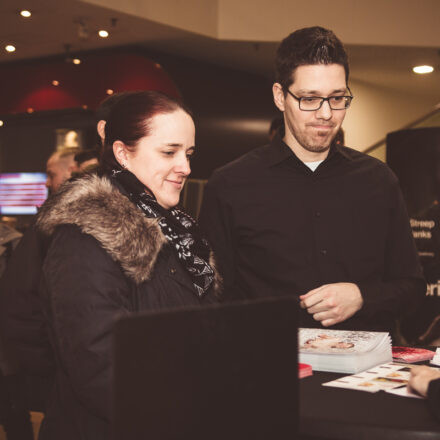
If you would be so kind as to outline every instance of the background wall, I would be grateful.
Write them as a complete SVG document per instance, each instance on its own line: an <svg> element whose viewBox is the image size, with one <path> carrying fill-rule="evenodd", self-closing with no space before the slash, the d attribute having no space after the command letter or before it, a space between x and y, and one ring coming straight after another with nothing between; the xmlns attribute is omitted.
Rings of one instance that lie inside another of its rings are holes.
<svg viewBox="0 0 440 440"><path fill-rule="evenodd" d="M147 57L155 63L159 63L173 80L185 102L192 110L195 116L197 153L193 160L193 178L207 179L215 168L266 142L271 119L277 112L272 102L271 89L271 81L264 77L185 58L156 53L146 53L130 49L139 56ZM95 119L90 105L87 109L81 108L3 115L4 124L0 129L0 172L43 171L48 157L56 146L56 129L79 129L84 133L85 145L91 147L95 142ZM46 77L52 81L51 71L48 73L43 60L34 62L37 66L41 64ZM107 80L103 74L97 80L103 83ZM113 87L115 92L129 89ZM124 52L129 49L119 49L111 53ZM135 90L145 87L134 86Z"/></svg>
<svg viewBox="0 0 440 440"><path fill-rule="evenodd" d="M363 151L380 140L385 138L388 133L400 129L434 108L426 103L426 99L422 96L410 94L404 94L395 90L353 80L350 87L355 97L347 114L343 125L346 135L346 145ZM379 157L385 161L385 149L381 150Z"/></svg>

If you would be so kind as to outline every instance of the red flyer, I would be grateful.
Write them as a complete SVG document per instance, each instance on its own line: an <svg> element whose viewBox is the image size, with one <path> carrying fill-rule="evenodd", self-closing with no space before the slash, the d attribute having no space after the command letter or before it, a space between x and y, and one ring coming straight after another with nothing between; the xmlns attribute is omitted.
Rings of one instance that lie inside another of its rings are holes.
<svg viewBox="0 0 440 440"><path fill-rule="evenodd" d="M298 374L300 379L309 376L311 376L313 373L311 365L306 364L302 363L299 363L298 366Z"/></svg>
<svg viewBox="0 0 440 440"><path fill-rule="evenodd" d="M427 349L407 347L393 346L392 349L392 356L394 360L411 363L412 362L418 362L422 361L431 360L434 356L436 352Z"/></svg>

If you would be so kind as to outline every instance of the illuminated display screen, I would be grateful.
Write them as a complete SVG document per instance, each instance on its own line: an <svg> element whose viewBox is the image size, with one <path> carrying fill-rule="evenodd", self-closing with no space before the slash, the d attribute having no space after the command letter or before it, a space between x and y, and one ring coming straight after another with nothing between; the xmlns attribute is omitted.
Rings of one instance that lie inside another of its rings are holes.
<svg viewBox="0 0 440 440"><path fill-rule="evenodd" d="M37 208L43 204L47 197L48 191L45 185L46 179L46 173L8 173L0 174L0 214L7 215L31 215L37 213Z"/></svg>

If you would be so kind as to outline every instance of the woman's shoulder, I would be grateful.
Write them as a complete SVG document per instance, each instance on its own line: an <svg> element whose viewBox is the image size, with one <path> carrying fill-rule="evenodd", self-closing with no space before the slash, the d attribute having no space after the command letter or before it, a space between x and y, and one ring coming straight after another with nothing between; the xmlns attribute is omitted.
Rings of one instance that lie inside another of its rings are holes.
<svg viewBox="0 0 440 440"><path fill-rule="evenodd" d="M115 261L119 263L128 277L139 283L149 278L158 254L166 239L162 233L156 220L145 217L112 183L108 177L90 176L85 177L68 182L52 197L44 204L39 213L36 226L46 235L53 236L54 232L71 235L79 232L92 236L111 257ZM69 227L65 228L66 224L77 228Z"/></svg>

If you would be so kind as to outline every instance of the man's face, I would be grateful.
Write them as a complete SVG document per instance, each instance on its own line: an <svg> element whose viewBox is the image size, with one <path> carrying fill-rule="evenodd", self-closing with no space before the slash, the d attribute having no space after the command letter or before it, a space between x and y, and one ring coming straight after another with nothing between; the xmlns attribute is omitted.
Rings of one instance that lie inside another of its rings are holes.
<svg viewBox="0 0 440 440"><path fill-rule="evenodd" d="M63 183L71 177L72 171L74 171L75 165L73 157L67 156L69 157L60 158L58 154L56 153L49 158L46 167L46 171L47 175L46 186L51 194L57 191L61 185Z"/></svg>
<svg viewBox="0 0 440 440"><path fill-rule="evenodd" d="M327 101L323 102L321 109L314 111L304 111L299 109L299 102L289 94L285 94L280 85L276 83L273 88L275 104L283 112L286 125L284 141L301 159L314 160L322 160L327 156L330 145L341 125L347 110L331 110ZM294 71L294 81L288 89L297 97L326 97L347 95L347 87L345 79L345 71L343 66L338 64L301 65Z"/></svg>

